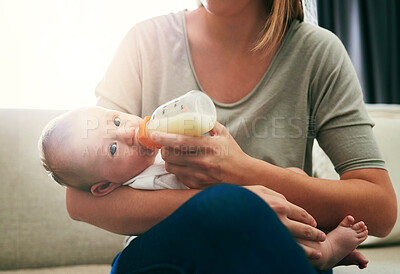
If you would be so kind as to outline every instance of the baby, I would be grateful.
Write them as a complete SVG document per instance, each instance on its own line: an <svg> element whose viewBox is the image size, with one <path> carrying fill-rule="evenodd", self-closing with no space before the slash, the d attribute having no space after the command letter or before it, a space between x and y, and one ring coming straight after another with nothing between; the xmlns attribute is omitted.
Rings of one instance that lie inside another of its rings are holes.
<svg viewBox="0 0 400 274"><path fill-rule="evenodd" d="M140 189L187 189L187 187L178 181L174 175L169 173L165 170L163 162L157 151L150 150L139 144L136 135L137 128L143 120L139 117L120 112L97 107L90 107L68 112L50 121L43 131L39 143L39 148L43 165L55 181L62 185L68 186L90 192L96 196L104 196L123 184Z"/></svg>
<svg viewBox="0 0 400 274"><path fill-rule="evenodd" d="M187 187L178 181L174 175L167 172L157 150L150 150L140 144L136 136L137 130L143 119L136 116L99 107L88 107L68 112L50 121L44 129L39 141L39 149L43 165L55 181L62 185L90 192L96 196L106 195L122 185L126 185L139 189L187 189ZM304 249L311 247L321 251L323 257L309 261L318 269L328 269L338 264L355 264L364 269L368 262L362 254L354 249L367 238L367 228L363 222L357 222L355 225L353 216L347 216L334 230L327 234L327 239L323 242L317 242L302 240L298 241ZM292 171L306 175L302 170L295 168L288 168Z"/></svg>

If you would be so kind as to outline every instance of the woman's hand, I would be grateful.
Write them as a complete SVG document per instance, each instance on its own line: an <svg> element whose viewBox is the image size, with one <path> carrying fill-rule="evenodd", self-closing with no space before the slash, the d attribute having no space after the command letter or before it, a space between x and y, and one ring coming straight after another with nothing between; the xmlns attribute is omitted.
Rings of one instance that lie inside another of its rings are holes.
<svg viewBox="0 0 400 274"><path fill-rule="evenodd" d="M317 223L313 217L305 210L291 203L281 194L260 185L254 186L243 186L257 195L265 201L277 215L281 222L285 225L296 240L301 239L316 241L324 241L326 237L325 233L316 228ZM319 259L322 254L320 251L311 247L300 244L309 259Z"/></svg>
<svg viewBox="0 0 400 274"><path fill-rule="evenodd" d="M162 156L166 163L166 170L171 173L175 174L180 181L191 188L202 188L220 183L239 183L242 170L243 161L250 160L250 157L244 153L225 127L217 122L215 126L210 132L210 136L205 136L195 137L158 132L154 132L151 136L152 140L157 143L163 145L161 152Z"/></svg>

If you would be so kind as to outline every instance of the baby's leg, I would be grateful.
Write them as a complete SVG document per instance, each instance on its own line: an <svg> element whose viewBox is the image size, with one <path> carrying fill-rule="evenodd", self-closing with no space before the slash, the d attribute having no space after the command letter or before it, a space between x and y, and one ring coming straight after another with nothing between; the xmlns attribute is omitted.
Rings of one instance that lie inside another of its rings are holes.
<svg viewBox="0 0 400 274"><path fill-rule="evenodd" d="M301 240L298 240L299 244L320 250L322 255L321 258L310 260L311 264L318 269L322 270L325 269L329 269L339 264L352 265L358 265L361 269L366 267L368 260L359 252L354 249L367 238L368 232L366 225L362 221L354 224L354 218L351 216L346 216L336 229L327 234L327 239L323 242L317 242Z"/></svg>

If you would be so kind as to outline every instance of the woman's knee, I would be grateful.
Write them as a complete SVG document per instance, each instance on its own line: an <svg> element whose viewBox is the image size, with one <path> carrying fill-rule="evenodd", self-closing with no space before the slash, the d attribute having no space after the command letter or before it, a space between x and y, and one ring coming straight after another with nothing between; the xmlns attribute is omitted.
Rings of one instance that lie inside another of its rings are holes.
<svg viewBox="0 0 400 274"><path fill-rule="evenodd" d="M205 190L195 196L191 199L181 208L186 212L182 215L177 216L185 218L189 228L188 239L200 250L207 250L209 257L217 256L222 260L228 260L231 264L233 258L241 259L262 265L263 261L258 259L268 256L274 256L274 251L284 252L295 249L301 254L301 251L288 231L270 207L258 196L252 192L244 188L232 185L220 185ZM252 256L256 257L254 262Z"/></svg>
<svg viewBox="0 0 400 274"><path fill-rule="evenodd" d="M191 210L195 210L210 211L209 214L222 213L226 214L229 212L237 213L246 210L251 210L260 206L267 206L265 202L255 194L245 188L234 185L226 184L218 185L204 190L189 200L184 206L191 207Z"/></svg>
<svg viewBox="0 0 400 274"><path fill-rule="evenodd" d="M222 233L227 236L229 231L233 234L254 231L254 227L259 227L262 223L272 219L279 220L267 204L253 192L238 186L225 184L208 188L195 196L186 203L180 209L184 216L189 216L191 221L196 222L200 225L207 224L211 233Z"/></svg>
<svg viewBox="0 0 400 274"><path fill-rule="evenodd" d="M274 269L275 266L283 266L276 254L286 254L296 250L296 254L302 254L302 250L295 242L278 218L265 202L254 193L244 188L232 185L220 185L206 189L189 200L170 216L131 243L123 252L121 264L128 262L129 266L135 265L135 269L148 265L164 263L180 266L189 272L210 273L210 265L214 273L242 273L247 272L256 273L265 268ZM137 259L132 262L131 258Z"/></svg>

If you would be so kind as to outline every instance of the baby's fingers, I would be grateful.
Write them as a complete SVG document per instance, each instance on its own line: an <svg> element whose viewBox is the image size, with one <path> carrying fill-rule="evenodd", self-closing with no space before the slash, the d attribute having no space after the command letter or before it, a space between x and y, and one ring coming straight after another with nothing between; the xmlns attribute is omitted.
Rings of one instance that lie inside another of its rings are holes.
<svg viewBox="0 0 400 274"><path fill-rule="evenodd" d="M303 244L299 243L299 244L303 249L306 254L307 258L311 260L316 260L320 258L321 258L322 254L319 250L312 248Z"/></svg>

